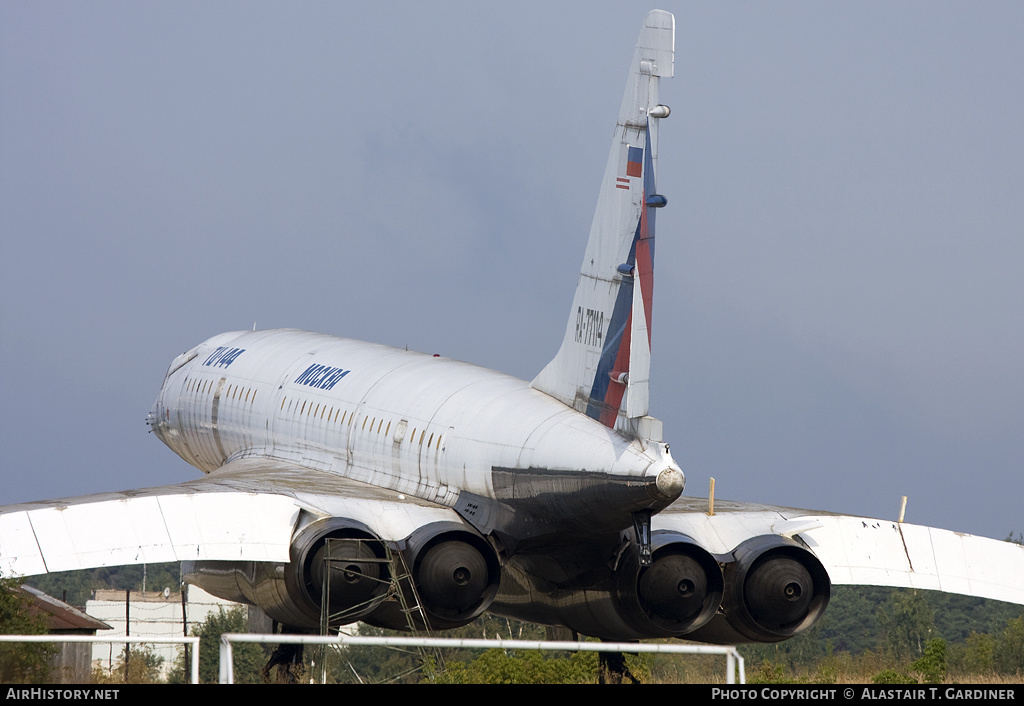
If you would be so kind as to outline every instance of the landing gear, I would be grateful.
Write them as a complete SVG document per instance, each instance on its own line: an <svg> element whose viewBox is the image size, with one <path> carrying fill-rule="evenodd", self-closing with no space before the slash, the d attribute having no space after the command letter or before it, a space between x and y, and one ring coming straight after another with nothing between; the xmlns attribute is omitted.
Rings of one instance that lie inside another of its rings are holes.
<svg viewBox="0 0 1024 706"><path fill-rule="evenodd" d="M634 528L638 551L639 563L642 566L650 566L652 562L651 527L651 511L637 511L632 514Z"/></svg>
<svg viewBox="0 0 1024 706"><path fill-rule="evenodd" d="M282 643L278 645L261 672L264 682L268 684L290 684L301 683L304 671L303 658L303 645Z"/></svg>
<svg viewBox="0 0 1024 706"><path fill-rule="evenodd" d="M630 683L639 684L640 682L630 671L626 663L625 654L618 652L599 652L599 672L598 672L599 684L622 684L626 678Z"/></svg>

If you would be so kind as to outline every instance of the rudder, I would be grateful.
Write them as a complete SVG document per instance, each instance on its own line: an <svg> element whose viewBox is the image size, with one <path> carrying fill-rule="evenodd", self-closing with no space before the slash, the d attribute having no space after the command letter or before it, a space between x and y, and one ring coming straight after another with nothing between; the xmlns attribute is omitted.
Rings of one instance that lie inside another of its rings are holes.
<svg viewBox="0 0 1024 706"><path fill-rule="evenodd" d="M658 102L658 79L673 76L674 18L671 13L655 10L646 15L636 46L566 331L557 355L530 384L611 428L638 435L638 420L648 414L655 213L666 201L655 192L658 122L670 112Z"/></svg>

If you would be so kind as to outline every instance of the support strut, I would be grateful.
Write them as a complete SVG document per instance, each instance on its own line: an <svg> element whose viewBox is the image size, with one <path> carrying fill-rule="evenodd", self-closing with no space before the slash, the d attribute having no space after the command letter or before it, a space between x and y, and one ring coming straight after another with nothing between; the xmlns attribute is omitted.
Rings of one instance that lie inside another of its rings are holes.
<svg viewBox="0 0 1024 706"><path fill-rule="evenodd" d="M638 547L638 552L639 562L641 566L650 566L652 562L651 531L651 512L645 510L632 513L635 534Z"/></svg>

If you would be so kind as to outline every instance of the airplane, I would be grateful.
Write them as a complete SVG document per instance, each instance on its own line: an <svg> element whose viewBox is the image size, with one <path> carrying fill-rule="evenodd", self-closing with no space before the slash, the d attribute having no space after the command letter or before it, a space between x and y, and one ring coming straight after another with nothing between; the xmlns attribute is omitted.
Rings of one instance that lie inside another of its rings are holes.
<svg viewBox="0 0 1024 706"><path fill-rule="evenodd" d="M211 337L172 359L146 423L163 443L206 475L178 485L0 507L0 574L24 576L100 566L180 561L186 581L216 595L256 607L290 631L311 631L359 621L390 628L444 630L467 624L486 611L616 642L676 637L723 644L784 641L808 629L825 613L833 584L907 586L1024 603L1024 546L893 521L683 496L685 477L649 408L655 226L666 199L656 188L659 130L672 111L659 101L659 81L674 76L674 16L656 9L645 17L637 43L564 336L553 360L530 382L448 358L297 330L234 331Z"/></svg>

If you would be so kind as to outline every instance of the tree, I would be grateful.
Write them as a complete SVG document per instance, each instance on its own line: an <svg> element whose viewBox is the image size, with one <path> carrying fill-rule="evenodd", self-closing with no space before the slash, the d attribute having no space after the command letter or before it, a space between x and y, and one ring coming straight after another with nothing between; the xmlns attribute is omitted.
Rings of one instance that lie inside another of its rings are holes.
<svg viewBox="0 0 1024 706"><path fill-rule="evenodd" d="M148 591L161 590L166 587L174 589L180 585L180 563L171 562L155 564L104 567L63 572L56 572L32 577L28 582L43 592L76 606L84 606L96 589L109 589L141 591L144 583Z"/></svg>
<svg viewBox="0 0 1024 706"><path fill-rule="evenodd" d="M221 607L217 613L211 613L203 623L192 627L191 634L200 637L199 650L199 675L200 683L217 683L219 679L219 658L220 638L223 633L247 633L247 613L245 608L239 606L226 611ZM250 643L238 643L233 646L234 683L263 684L261 670L266 661L266 656L259 645ZM185 653L182 649L170 679L174 684L188 681L192 664L185 659Z"/></svg>
<svg viewBox="0 0 1024 706"><path fill-rule="evenodd" d="M426 670L430 683L451 684L573 684L596 683L598 660L596 652L576 652L567 657L546 657L537 650L524 650L520 652L509 650L491 649L474 659L466 662L448 662L444 671L435 671L430 664Z"/></svg>
<svg viewBox="0 0 1024 706"><path fill-rule="evenodd" d="M121 683L136 684L152 684L161 683L160 670L165 659L153 653L150 646L126 646L128 652L122 652L117 662L109 672L99 669L93 669L93 680L97 683L117 684Z"/></svg>
<svg viewBox="0 0 1024 706"><path fill-rule="evenodd" d="M878 622L885 635L886 645L895 656L902 658L919 657L923 654L926 642L932 637L935 630L933 609L917 590L908 592L894 592L886 603L878 612Z"/></svg>
<svg viewBox="0 0 1024 706"><path fill-rule="evenodd" d="M955 657L951 661L958 672L969 674L988 674L994 671L994 664L993 655L997 639L990 634L981 632L972 632L956 650L950 652Z"/></svg>
<svg viewBox="0 0 1024 706"><path fill-rule="evenodd" d="M943 682L945 678L947 669L947 645L945 639L938 638L927 641L923 656L911 665L911 669L921 674L923 682L934 684Z"/></svg>
<svg viewBox="0 0 1024 706"><path fill-rule="evenodd" d="M50 657L56 653L56 646L46 643L0 643L0 683L47 683L50 679ZM48 633L48 618L46 614L33 610L30 595L21 590L21 580L0 577L0 634L17 635L38 635Z"/></svg>
<svg viewBox="0 0 1024 706"><path fill-rule="evenodd" d="M1004 674L1024 674L1024 614L1019 617L1010 620L1000 636L993 651L993 660L997 671Z"/></svg>
<svg viewBox="0 0 1024 706"><path fill-rule="evenodd" d="M360 645L353 647L330 648L324 651L328 669L328 682L373 684L382 683L416 683L420 681L422 665L421 651L414 648ZM404 634L398 632L360 623L358 635L369 637Z"/></svg>

